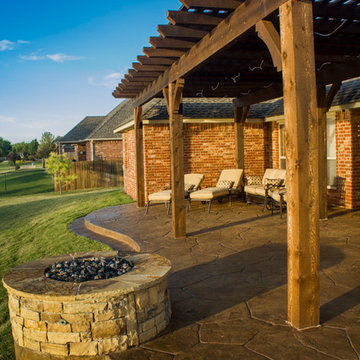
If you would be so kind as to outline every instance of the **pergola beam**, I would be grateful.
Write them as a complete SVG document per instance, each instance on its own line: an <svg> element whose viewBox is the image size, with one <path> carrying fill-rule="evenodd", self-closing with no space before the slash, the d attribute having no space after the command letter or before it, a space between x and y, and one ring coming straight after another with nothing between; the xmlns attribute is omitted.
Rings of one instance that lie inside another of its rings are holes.
<svg viewBox="0 0 360 360"><path fill-rule="evenodd" d="M234 0L180 0L183 5L188 8L195 8L214 9L218 9L216 10L225 9L231 10L235 9L239 5L240 1Z"/></svg>
<svg viewBox="0 0 360 360"><path fill-rule="evenodd" d="M167 17L169 21L172 25L200 25L215 26L223 20L223 17L207 15L205 14L194 13L183 11L167 11Z"/></svg>
<svg viewBox="0 0 360 360"><path fill-rule="evenodd" d="M161 76L149 87L142 92L135 100L135 106L142 105L162 91L167 85L186 75L195 68L217 53L231 43L257 23L279 8L287 0L249 0L241 4L224 20L210 33L206 34L202 39L176 62Z"/></svg>
<svg viewBox="0 0 360 360"><path fill-rule="evenodd" d="M181 38L187 38L200 39L204 37L208 32L209 31L203 30L190 28L188 27L173 25L158 25L157 29L161 36L165 37L164 38L168 37Z"/></svg>
<svg viewBox="0 0 360 360"><path fill-rule="evenodd" d="M190 49L196 42L197 41L184 40L172 38L154 37L150 37L149 39L149 43L155 48L160 48L173 49L171 48L180 49Z"/></svg>

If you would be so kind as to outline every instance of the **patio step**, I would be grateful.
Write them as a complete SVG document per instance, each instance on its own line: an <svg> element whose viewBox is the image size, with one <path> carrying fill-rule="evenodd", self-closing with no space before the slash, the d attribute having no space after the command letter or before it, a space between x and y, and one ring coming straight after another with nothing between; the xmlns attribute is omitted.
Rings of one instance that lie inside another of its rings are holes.
<svg viewBox="0 0 360 360"><path fill-rule="evenodd" d="M73 221L68 228L76 234L87 238L93 240L100 242L109 246L114 250L125 252L134 252L134 249L124 243L112 238L100 235L88 229L85 225L85 217L81 217Z"/></svg>

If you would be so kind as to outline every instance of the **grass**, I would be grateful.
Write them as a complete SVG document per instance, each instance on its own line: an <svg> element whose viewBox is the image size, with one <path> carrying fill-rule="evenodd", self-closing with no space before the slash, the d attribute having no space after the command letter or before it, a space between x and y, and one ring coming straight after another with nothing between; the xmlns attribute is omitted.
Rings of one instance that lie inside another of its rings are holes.
<svg viewBox="0 0 360 360"><path fill-rule="evenodd" d="M40 170L22 170L9 174L8 193L0 192L0 275L1 279L8 270L17 265L35 259L60 254L92 250L109 250L107 246L79 236L71 232L68 228L69 224L77 218L83 216L96 209L132 201L127 195L115 188L70 192L59 195L52 192L52 180L44 171ZM1 285L0 290L0 360L14 359L13 343L7 307L7 295L5 290Z"/></svg>

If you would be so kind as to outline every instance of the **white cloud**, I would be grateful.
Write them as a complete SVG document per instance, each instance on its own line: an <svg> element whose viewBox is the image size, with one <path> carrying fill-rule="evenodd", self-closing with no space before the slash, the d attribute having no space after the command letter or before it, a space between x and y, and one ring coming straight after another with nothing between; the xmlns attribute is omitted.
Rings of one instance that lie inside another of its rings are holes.
<svg viewBox="0 0 360 360"><path fill-rule="evenodd" d="M47 58L53 61L60 63L62 63L66 61L73 61L80 60L83 58L76 56L67 55L59 53L58 54L46 55L46 59Z"/></svg>
<svg viewBox="0 0 360 360"><path fill-rule="evenodd" d="M0 41L0 51L13 50L19 45L26 44L30 44L30 42L25 40L17 40L16 42L4 39Z"/></svg>
<svg viewBox="0 0 360 360"><path fill-rule="evenodd" d="M16 43L8 40L1 40L0 43L0 51L11 50L12 50L16 47Z"/></svg>
<svg viewBox="0 0 360 360"><path fill-rule="evenodd" d="M14 117L7 116L1 115L0 116L0 123L15 123L16 118Z"/></svg>
<svg viewBox="0 0 360 360"><path fill-rule="evenodd" d="M63 63L66 61L73 61L80 60L83 58L78 56L74 56L58 53L56 54L38 55L35 53L30 54L32 55L20 55L20 59L25 60L33 61L46 60L50 60L59 63Z"/></svg>
<svg viewBox="0 0 360 360"><path fill-rule="evenodd" d="M88 79L88 83L95 86L101 86L106 87L112 89L117 86L120 81L124 76L124 72L114 72L107 75L103 76L103 78L98 81L95 80L93 76L89 76Z"/></svg>

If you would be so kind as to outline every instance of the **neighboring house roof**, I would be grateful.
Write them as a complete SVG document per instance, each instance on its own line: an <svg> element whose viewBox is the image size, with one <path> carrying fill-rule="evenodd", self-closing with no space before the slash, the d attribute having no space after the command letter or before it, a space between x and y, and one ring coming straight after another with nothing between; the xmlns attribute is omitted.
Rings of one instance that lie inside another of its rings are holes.
<svg viewBox="0 0 360 360"><path fill-rule="evenodd" d="M60 142L63 143L77 143L82 142L96 129L99 124L105 117L103 116L87 116L67 133L66 135L62 137Z"/></svg>
<svg viewBox="0 0 360 360"><path fill-rule="evenodd" d="M86 138L86 140L117 140L122 138L121 134L114 134L113 130L122 119L126 117L133 116L134 109L133 106L133 99L129 100L126 100L122 102L116 107L107 115L105 116L103 120Z"/></svg>

